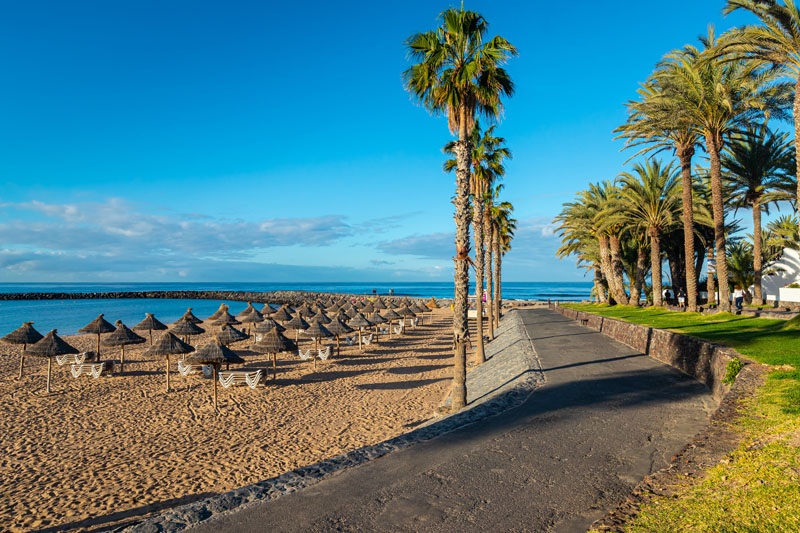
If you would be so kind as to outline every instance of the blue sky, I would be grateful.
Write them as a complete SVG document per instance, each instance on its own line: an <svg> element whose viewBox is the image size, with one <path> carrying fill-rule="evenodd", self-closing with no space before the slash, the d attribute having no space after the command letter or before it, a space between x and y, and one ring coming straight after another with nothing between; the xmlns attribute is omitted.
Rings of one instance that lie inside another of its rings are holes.
<svg viewBox="0 0 800 533"><path fill-rule="evenodd" d="M410 102L400 78L408 64L403 41L413 32L431 29L448 2L177 2L126 1L32 2L7 3L0 21L0 57L5 79L0 91L0 281L371 281L452 279L452 177L441 172L441 146L451 139L445 122ZM694 41L713 22L719 32L749 19L744 15L721 17L722 1L616 2L466 2L465 7L483 13L491 29L516 44L521 55L508 66L518 88L497 128L516 156L508 165L505 198L515 204L520 230L505 263L506 279L517 281L584 280L573 260L556 261L552 218L587 182L616 177L628 156L610 132L626 119L624 105L664 53Z"/></svg>

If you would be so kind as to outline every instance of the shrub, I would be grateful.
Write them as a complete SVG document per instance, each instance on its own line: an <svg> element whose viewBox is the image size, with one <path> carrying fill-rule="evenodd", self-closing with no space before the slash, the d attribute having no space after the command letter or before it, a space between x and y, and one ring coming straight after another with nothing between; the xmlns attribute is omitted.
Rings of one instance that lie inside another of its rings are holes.
<svg viewBox="0 0 800 533"><path fill-rule="evenodd" d="M741 370L745 365L740 359L735 358L727 363L726 368L726 373L722 381L726 384L732 384L735 380Z"/></svg>

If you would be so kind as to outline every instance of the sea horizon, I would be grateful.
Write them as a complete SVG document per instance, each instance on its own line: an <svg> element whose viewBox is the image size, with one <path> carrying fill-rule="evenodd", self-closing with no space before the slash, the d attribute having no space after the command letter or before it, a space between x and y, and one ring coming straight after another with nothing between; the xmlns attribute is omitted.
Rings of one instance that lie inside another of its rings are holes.
<svg viewBox="0 0 800 533"><path fill-rule="evenodd" d="M5 334L17 328L24 321L33 321L43 333L55 328L63 335L72 335L102 312L111 323L118 319L131 327L143 319L145 312L151 312L164 322L175 321L191 306L196 315L203 318L213 313L223 300L181 299L65 299L61 300L0 300L0 334ZM373 288L380 295L386 295L393 290L394 296L445 299L453 297L453 282L387 282L377 283L349 282L303 282L293 283L225 282L89 283L70 282L66 283L0 283L0 293L87 293L165 291L228 291L265 292L285 290L372 295ZM592 282L503 282L502 292L503 300L542 300L579 301L589 298ZM234 314L244 309L247 303L226 301ZM470 294L474 294L474 283L470 288Z"/></svg>

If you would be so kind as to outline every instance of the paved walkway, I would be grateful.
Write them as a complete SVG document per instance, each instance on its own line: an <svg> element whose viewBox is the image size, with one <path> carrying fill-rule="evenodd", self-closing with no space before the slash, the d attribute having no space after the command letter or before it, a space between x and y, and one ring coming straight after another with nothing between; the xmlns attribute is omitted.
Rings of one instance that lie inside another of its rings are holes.
<svg viewBox="0 0 800 533"><path fill-rule="evenodd" d="M645 474L660 468L706 423L713 405L708 389L686 376L596 332L583 327L551 310L538 309L519 311L541 361L546 381L522 406L344 472L297 492L272 501L258 503L197 526L194 531L468 531L581 531L617 504Z"/></svg>

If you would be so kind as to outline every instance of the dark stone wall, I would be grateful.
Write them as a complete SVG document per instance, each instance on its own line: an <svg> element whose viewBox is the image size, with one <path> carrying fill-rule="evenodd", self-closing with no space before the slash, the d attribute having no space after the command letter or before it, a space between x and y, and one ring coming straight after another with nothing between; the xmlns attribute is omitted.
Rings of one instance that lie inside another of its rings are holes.
<svg viewBox="0 0 800 533"><path fill-rule="evenodd" d="M140 299L144 298L167 299L202 299L240 301L244 302L286 304L294 306L313 299L330 297L332 293L296 291L245 292L243 291L138 291L134 292L54 293L0 293L0 300L65 300L88 299ZM382 299L387 302L400 303L409 299L382 295ZM333 294L337 296L344 296L358 299L367 298L362 294ZM445 305L446 300L437 300L441 305ZM412 298L417 301L421 298Z"/></svg>
<svg viewBox="0 0 800 533"><path fill-rule="evenodd" d="M661 362L671 366L691 376L707 386L712 392L715 401L719 403L731 388L722 382L726 371L727 363L736 357L748 364L749 360L734 350L717 344L689 337L676 333L566 308L555 305L556 311L569 318L579 321L586 320L586 325Z"/></svg>

